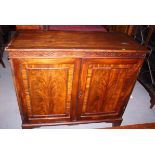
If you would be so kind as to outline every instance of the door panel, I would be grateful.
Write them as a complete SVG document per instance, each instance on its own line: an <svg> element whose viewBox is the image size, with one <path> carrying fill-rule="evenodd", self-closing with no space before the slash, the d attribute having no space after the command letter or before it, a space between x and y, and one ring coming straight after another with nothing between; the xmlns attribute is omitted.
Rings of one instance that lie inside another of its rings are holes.
<svg viewBox="0 0 155 155"><path fill-rule="evenodd" d="M111 60L105 59L84 59L82 65L82 69L80 83L80 90L78 106L78 119L100 119L104 118L108 116L114 116L119 115L122 109L126 104L129 96L131 92L137 77L137 72L141 64L141 60L129 60L109 59Z"/></svg>
<svg viewBox="0 0 155 155"><path fill-rule="evenodd" d="M71 79L68 79L67 74L68 76L68 69L66 68L62 68L56 69L52 68L46 69L42 68L38 69L30 68L28 69L27 70L27 76L28 80L29 92L31 95L31 104L33 116L44 115L50 115L61 114L65 114L67 109L71 106L69 104L70 102L71 88L68 89L70 89L69 94L67 94L67 86L72 80L72 74L69 78ZM68 95L68 101L67 100L68 105L66 105L66 103L67 95ZM24 81L25 83L26 85L26 81Z"/></svg>
<svg viewBox="0 0 155 155"><path fill-rule="evenodd" d="M77 82L79 74L79 59L25 59L17 60L17 59L13 61L15 71L15 75L18 77L16 83L18 83L21 85L19 87L23 89L22 91L18 91L20 97L22 101L22 107L25 111L24 118L27 118L27 121L35 122L38 121L42 122L58 121L60 120L65 121L69 121L75 118L75 109L77 90L78 87Z"/></svg>

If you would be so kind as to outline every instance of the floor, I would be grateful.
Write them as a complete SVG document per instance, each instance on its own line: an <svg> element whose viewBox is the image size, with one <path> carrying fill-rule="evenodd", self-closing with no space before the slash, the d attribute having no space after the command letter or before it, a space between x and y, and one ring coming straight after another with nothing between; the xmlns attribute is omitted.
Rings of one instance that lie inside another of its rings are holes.
<svg viewBox="0 0 155 155"><path fill-rule="evenodd" d="M21 127L21 118L19 112L16 96L14 88L11 74L10 67L7 57L7 53L4 53L4 55L3 59L6 66L6 68L2 68L1 63L0 66L0 128L3 129L20 129ZM122 125L136 124L141 123L155 122L155 107L152 109L148 108L150 107L150 98L147 92L146 91L139 82L137 82L134 89L129 101L128 105L123 116L123 120ZM72 125L69 126L65 125L59 126L41 127L41 129L46 129L59 128L66 129L73 128L77 129L78 128L85 129L94 128L111 127L111 123L90 123L92 124Z"/></svg>

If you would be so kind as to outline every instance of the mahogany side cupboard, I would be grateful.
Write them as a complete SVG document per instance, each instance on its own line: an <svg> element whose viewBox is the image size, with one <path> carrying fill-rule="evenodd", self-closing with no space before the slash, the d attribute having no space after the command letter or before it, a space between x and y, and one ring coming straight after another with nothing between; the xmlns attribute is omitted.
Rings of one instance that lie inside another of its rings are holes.
<svg viewBox="0 0 155 155"><path fill-rule="evenodd" d="M20 111L22 119L22 128L31 128L50 125L75 124L97 122L106 122L113 123L113 126L121 125L122 120L122 116L127 105L131 93L146 54L147 50L133 40L128 36L126 34L114 32L98 32L48 31L19 31L8 46L7 49L9 55L16 92Z"/></svg>

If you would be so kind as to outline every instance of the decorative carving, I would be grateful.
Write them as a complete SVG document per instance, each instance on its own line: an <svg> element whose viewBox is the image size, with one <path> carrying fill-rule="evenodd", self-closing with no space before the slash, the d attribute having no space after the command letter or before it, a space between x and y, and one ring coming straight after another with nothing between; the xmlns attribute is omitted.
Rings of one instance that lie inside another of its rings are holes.
<svg viewBox="0 0 155 155"><path fill-rule="evenodd" d="M125 52L126 51L122 52L121 50L114 51L110 50L111 51L101 50L91 50L93 49L87 50L83 49L79 50L75 49L77 50L68 51L70 50L61 50L57 49L53 50L49 50L45 49L47 50L32 50L34 51L26 50L20 50L9 52L9 57L12 58L30 58L28 57L35 58L40 57L44 58L49 57L47 58L64 57L77 57L75 58L87 57L91 58L96 57L106 57L106 58L110 57L118 58L116 57L125 58L143 58L147 55L144 53L135 51Z"/></svg>

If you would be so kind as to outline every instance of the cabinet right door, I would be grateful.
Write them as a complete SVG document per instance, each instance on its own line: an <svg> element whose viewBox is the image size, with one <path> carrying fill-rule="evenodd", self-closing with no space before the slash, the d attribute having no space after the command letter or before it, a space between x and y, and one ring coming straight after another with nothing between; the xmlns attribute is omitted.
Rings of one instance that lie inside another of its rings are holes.
<svg viewBox="0 0 155 155"><path fill-rule="evenodd" d="M142 64L143 60L139 59L83 59L82 61L82 65L80 81L78 100L77 117L78 120L100 120L117 117L121 117L126 106L130 95L134 86L140 68Z"/></svg>

